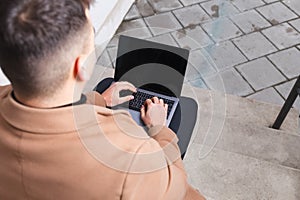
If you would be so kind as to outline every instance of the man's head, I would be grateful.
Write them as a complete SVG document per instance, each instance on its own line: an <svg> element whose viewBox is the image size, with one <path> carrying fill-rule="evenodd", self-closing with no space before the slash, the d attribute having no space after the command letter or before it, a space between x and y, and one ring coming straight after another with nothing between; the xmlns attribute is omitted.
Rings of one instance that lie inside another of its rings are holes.
<svg viewBox="0 0 300 200"><path fill-rule="evenodd" d="M45 97L50 96L61 88L72 72L72 67L80 62L79 56L90 53L93 46L93 40L92 27L87 12L87 8L89 7L92 0L2 0L0 4L0 65L2 69L11 82L15 91L21 96L28 98Z"/></svg>

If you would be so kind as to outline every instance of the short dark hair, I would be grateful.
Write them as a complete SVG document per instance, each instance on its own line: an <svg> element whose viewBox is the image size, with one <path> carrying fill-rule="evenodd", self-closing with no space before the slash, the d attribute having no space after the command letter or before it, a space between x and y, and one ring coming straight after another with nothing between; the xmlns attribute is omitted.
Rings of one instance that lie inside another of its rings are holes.
<svg viewBox="0 0 300 200"><path fill-rule="evenodd" d="M14 89L23 95L30 97L42 95L48 92L54 92L65 80L69 72L69 66L65 66L66 62L56 56L64 56L58 54L66 54L65 57L68 57L68 50L72 52L72 46L68 46L68 42L76 46L76 42L81 43L73 40L80 37L87 25L87 17L85 12L85 8L89 7L92 0L1 0L0 11L0 65L3 71L12 83Z"/></svg>

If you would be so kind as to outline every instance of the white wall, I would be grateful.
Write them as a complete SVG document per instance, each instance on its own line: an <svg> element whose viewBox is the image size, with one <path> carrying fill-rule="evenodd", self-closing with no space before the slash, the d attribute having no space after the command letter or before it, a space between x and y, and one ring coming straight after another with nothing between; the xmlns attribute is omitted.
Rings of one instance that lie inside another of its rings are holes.
<svg viewBox="0 0 300 200"><path fill-rule="evenodd" d="M10 83L3 73L0 67L0 86L3 85L1 86L6 85L10 84Z"/></svg>
<svg viewBox="0 0 300 200"><path fill-rule="evenodd" d="M91 15L92 21L97 33L95 39L95 43L97 51L97 55L99 56L105 48L107 44L113 36L132 4L133 4L134 0L96 0L95 4L91 8ZM9 84L9 82L2 72L0 67L0 85L5 85Z"/></svg>
<svg viewBox="0 0 300 200"><path fill-rule="evenodd" d="M91 9L91 16L93 23L93 24L97 31L95 42L98 57L100 55L107 45L120 25L123 19L134 2L136 0L97 0L93 7Z"/></svg>

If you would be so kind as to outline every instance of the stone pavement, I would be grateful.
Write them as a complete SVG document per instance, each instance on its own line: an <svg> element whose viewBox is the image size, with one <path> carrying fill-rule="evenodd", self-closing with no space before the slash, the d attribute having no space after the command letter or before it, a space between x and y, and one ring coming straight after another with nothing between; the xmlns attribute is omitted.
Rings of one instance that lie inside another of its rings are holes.
<svg viewBox="0 0 300 200"><path fill-rule="evenodd" d="M118 37L121 34L132 36L177 46L191 50L186 81L194 86L201 88L206 88L244 97L251 98L266 102L282 105L296 79L300 74L300 33L300 0L295 0L137 0L125 18L119 29L98 62L99 65L114 67L116 56ZM300 109L300 100L297 100L295 107Z"/></svg>

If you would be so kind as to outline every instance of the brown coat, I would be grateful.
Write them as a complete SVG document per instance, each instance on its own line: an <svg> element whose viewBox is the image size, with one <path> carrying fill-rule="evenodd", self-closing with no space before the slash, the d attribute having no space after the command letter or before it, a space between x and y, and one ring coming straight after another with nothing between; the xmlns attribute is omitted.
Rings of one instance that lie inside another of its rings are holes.
<svg viewBox="0 0 300 200"><path fill-rule="evenodd" d="M104 107L105 103L101 95L94 93L89 95L89 104L53 109L39 109L27 107L16 102L11 95L11 86L0 87L0 199L7 200L39 199L44 200L90 200L94 199L113 200L121 199L128 200L189 199L193 200L204 199L199 193L188 185L179 150L177 144L177 137L171 130L165 127L155 127L148 131L151 137L135 123L126 111L113 111Z"/></svg>

